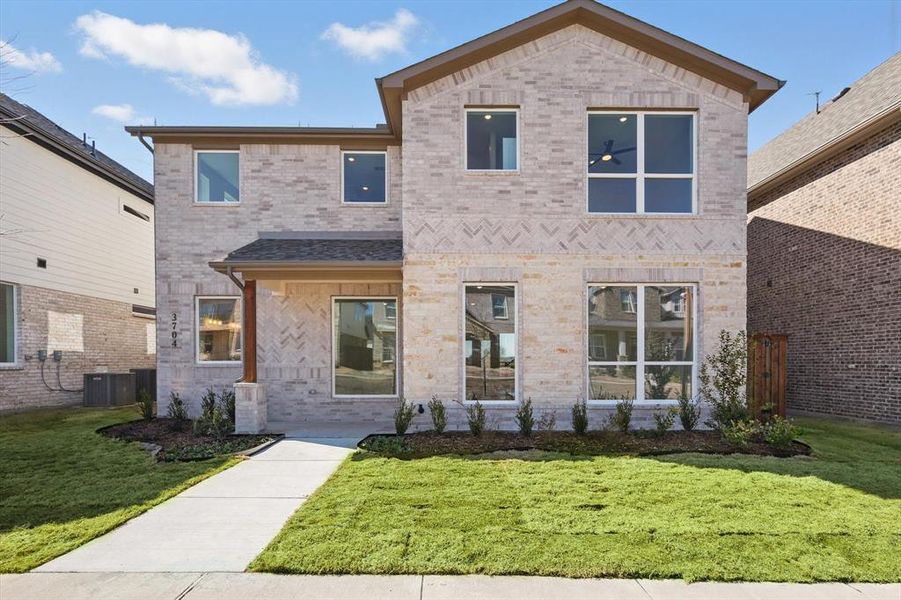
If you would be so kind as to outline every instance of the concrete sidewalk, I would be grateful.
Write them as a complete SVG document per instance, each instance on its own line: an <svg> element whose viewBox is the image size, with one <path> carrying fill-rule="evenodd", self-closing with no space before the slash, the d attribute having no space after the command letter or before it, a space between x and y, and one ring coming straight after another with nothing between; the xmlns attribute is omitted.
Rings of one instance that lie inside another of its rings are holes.
<svg viewBox="0 0 901 600"><path fill-rule="evenodd" d="M306 498L322 484L353 449L359 437L285 439L229 469L207 479L123 525L113 531L37 568L38 572L242 572L271 540ZM176 586L183 582L173 575Z"/></svg>
<svg viewBox="0 0 901 600"><path fill-rule="evenodd" d="M534 577L433 576L301 576L242 573L32 573L17 575L0 575L0 596L4 600L181 600L296 600L342 599L391 600L455 600L460 598L502 600L722 600L900 600L901 585L850 584L706 583L687 584L679 580L573 579Z"/></svg>

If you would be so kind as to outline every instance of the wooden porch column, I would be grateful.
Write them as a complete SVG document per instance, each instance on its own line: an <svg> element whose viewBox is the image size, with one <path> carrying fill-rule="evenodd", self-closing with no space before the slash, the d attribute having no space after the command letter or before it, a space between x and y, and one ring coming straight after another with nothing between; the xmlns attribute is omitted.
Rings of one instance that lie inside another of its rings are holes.
<svg viewBox="0 0 901 600"><path fill-rule="evenodd" d="M243 291L243 326L244 330L243 353L243 383L257 383L257 358L256 327L257 323L256 310L256 280L245 280Z"/></svg>

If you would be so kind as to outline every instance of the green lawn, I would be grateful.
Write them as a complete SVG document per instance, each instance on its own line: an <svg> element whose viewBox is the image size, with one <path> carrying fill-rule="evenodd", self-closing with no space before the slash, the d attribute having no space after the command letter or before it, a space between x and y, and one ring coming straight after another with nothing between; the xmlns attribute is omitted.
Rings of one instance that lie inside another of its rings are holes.
<svg viewBox="0 0 901 600"><path fill-rule="evenodd" d="M230 464L226 459L187 463L158 463L136 445L112 440L95 433L96 428L137 418L134 408L110 410L66 409L0 417L0 572L20 572L29 570L106 532Z"/></svg>
<svg viewBox="0 0 901 600"><path fill-rule="evenodd" d="M656 457L578 457L531 452L525 459L446 456L412 460L387 459L361 453L352 456L296 514L251 566L251 570L289 573L465 573L682 578L691 580L812 581L826 580L901 581L901 432L806 419L804 440L814 447L814 457L785 459L737 455L727 457L691 454Z"/></svg>

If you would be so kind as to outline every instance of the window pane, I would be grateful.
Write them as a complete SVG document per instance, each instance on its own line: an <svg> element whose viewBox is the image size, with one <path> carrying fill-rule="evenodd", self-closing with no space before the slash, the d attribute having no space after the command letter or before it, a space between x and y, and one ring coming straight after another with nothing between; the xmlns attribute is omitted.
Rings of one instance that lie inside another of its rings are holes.
<svg viewBox="0 0 901 600"><path fill-rule="evenodd" d="M590 400L606 400L635 399L636 391L636 366L623 365L623 366L589 366Z"/></svg>
<svg viewBox="0 0 901 600"><path fill-rule="evenodd" d="M14 355L15 347L15 330L16 324L15 320L14 287L8 284L0 284L0 363L14 363L16 358Z"/></svg>
<svg viewBox="0 0 901 600"><path fill-rule="evenodd" d="M474 170L517 170L517 146L516 113L512 111L470 111L466 113L467 123L467 169Z"/></svg>
<svg viewBox="0 0 901 600"><path fill-rule="evenodd" d="M633 114L599 115L589 115L588 150L589 173L625 173L632 174L637 173L637 116Z"/></svg>
<svg viewBox="0 0 901 600"><path fill-rule="evenodd" d="M386 202L386 155L382 153L345 153L344 158L344 178L343 185L345 202L376 203Z"/></svg>
<svg viewBox="0 0 901 600"><path fill-rule="evenodd" d="M678 213L692 213L692 179L672 179L650 178L645 180L645 211L649 213L655 212Z"/></svg>
<svg viewBox="0 0 901 600"><path fill-rule="evenodd" d="M334 320L334 368L335 394L358 396L381 395L396 395L396 379L397 325L395 300L340 299L335 301Z"/></svg>
<svg viewBox="0 0 901 600"><path fill-rule="evenodd" d="M674 174L685 174L692 173L693 156L692 125L693 116L689 115L649 115L645 116L644 130L645 144L645 173Z"/></svg>
<svg viewBox="0 0 901 600"><path fill-rule="evenodd" d="M202 362L213 361L241 361L241 310L239 300L235 298L211 299L200 298L198 302L198 360Z"/></svg>
<svg viewBox="0 0 901 600"><path fill-rule="evenodd" d="M692 366L669 365L667 366L645 366L645 399L654 400L660 400L686 398L692 398L691 380Z"/></svg>
<svg viewBox="0 0 901 600"><path fill-rule="evenodd" d="M516 329L515 324L515 288L511 286L466 285L465 296L465 341L464 345L465 377L465 397L469 400L515 400Z"/></svg>
<svg viewBox="0 0 901 600"><path fill-rule="evenodd" d="M608 179L590 178L589 183L589 212L596 213L636 213L636 180L631 178L616 178Z"/></svg>
<svg viewBox="0 0 901 600"><path fill-rule="evenodd" d="M589 289L588 304L589 339L589 361L637 361L637 287L592 286ZM598 344L603 344L602 352Z"/></svg>
<svg viewBox="0 0 901 600"><path fill-rule="evenodd" d="M239 191L238 187L239 177L239 152L197 152L197 202L239 202Z"/></svg>
<svg viewBox="0 0 901 600"><path fill-rule="evenodd" d="M668 287L646 286L645 291L645 361L689 361L693 359L692 287Z"/></svg>

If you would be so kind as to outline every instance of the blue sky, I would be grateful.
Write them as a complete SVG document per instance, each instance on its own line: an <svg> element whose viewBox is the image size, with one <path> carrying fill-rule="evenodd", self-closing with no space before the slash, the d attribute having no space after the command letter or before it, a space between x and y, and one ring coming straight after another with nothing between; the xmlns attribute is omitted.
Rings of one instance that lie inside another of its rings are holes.
<svg viewBox="0 0 901 600"><path fill-rule="evenodd" d="M373 79L489 32L557 3L546 1L448 1L164 2L51 2L4 0L0 5L0 36L17 52L2 74L5 92L39 110L77 135L87 132L104 151L149 180L152 167L151 155L122 129L122 121L166 124L371 126L384 120ZM901 0L812 2L609 1L610 6L789 82L786 86L750 117L750 148L755 149L813 109L814 98L807 93L820 89L825 101L901 48ZM10 79L27 72L34 73L24 79Z"/></svg>

